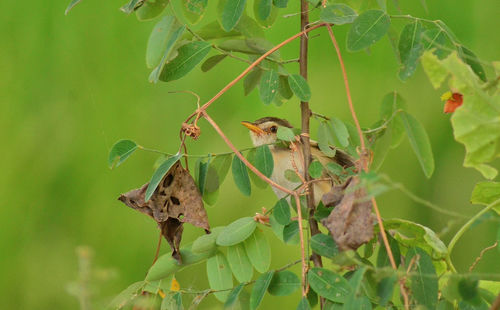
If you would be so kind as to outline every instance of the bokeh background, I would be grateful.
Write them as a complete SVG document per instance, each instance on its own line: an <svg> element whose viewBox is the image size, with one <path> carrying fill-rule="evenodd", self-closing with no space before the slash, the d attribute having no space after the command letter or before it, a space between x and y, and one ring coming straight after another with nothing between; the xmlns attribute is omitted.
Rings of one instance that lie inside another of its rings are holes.
<svg viewBox="0 0 500 310"><path fill-rule="evenodd" d="M107 168L107 154L113 143L122 138L131 139L144 146L175 153L178 147L178 129L182 121L195 108L195 100L187 94L169 94L169 90L193 90L206 101L246 66L229 58L207 74L197 69L180 81L151 85L147 80L149 72L145 65L145 46L155 21L142 23L118 10L124 1L84 0L65 17L66 0L1 1L0 6L0 206L0 289L2 309L79 309L78 300L68 293L68 288L78 277L77 247L84 244L93 250L91 291L93 304L99 309L127 285L143 278L153 259L158 235L156 226L150 219L116 201L119 194L144 183L150 178L157 155L138 151L125 164L112 171ZM430 135L436 161L436 170L430 181L425 178L407 141L389 155L382 170L420 196L444 208L468 215L475 213L480 208L468 202L474 184L483 178L478 172L461 167L465 149L454 141L448 115L444 115L439 97L446 89L434 91L420 66L410 81L403 83L397 77L398 67L386 37L371 48L370 52L349 53L343 48L354 100L362 125L369 126L378 119L380 99L388 92L396 90L407 100L410 112L422 121ZM499 60L500 42L498 35L500 6L498 0L452 0L428 1L428 14L419 1L400 1L403 13L433 19L442 19L470 49L485 61ZM350 121L342 79L336 56L325 31L317 31L310 42L310 83L313 92L311 107L314 111ZM247 132L238 122L270 115L285 117L295 124L299 124L300 117L298 101L294 99L279 107L260 104L257 91L244 98L241 82L208 110L239 148L251 146ZM251 198L245 197L236 189L229 175L222 187L222 193L216 205L207 209L212 226L225 225L237 218L255 213L262 207L271 207L275 200L272 190L254 190ZM397 217L417 221L432 228L447 243L461 221L454 222L448 217L415 203L402 193L394 191L379 197L379 204L384 218ZM457 245L453 257L458 270L465 271L482 249L494 242L498 222L487 221L469 231ZM203 133L199 141L188 143L190 153L199 154L229 150L206 122L201 122ZM279 267L300 256L296 247L282 244L268 231L273 253L272 267ZM277 43L298 30L299 15L287 18L279 18L274 27L267 31L268 40ZM200 289L208 287L204 263L180 273L178 279L182 287ZM295 308L300 296L290 298L266 297L262 309ZM498 251L488 252L477 268L478 272L500 271ZM203 233L200 229L187 226L183 239L184 245ZM298 41L281 51L285 59L296 57ZM201 304L201 309L216 309L220 307L212 296ZM342 47L345 41L346 26L335 30ZM289 13L298 11L297 1L290 1ZM211 3L206 20L212 20L215 3ZM297 72L298 66L291 63L288 70ZM164 242L161 253L170 251ZM404 24L395 20L396 28Z"/></svg>

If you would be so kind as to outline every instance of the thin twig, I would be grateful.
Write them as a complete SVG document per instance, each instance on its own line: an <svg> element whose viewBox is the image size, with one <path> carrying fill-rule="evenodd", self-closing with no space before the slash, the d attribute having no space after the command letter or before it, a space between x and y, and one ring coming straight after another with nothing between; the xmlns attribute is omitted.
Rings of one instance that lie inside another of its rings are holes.
<svg viewBox="0 0 500 310"><path fill-rule="evenodd" d="M295 199L297 211L298 218L299 232L301 250L302 270L301 276L302 296L305 297L307 296L306 277L308 269L305 257L305 245L303 232L302 213L300 202L300 198L297 192L293 193Z"/></svg>
<svg viewBox="0 0 500 310"><path fill-rule="evenodd" d="M483 249L480 253L480 254L469 268L469 272L471 272L476 266L482 258L485 252L487 252L489 250L493 249L498 245L498 241L497 241L492 245Z"/></svg>
<svg viewBox="0 0 500 310"><path fill-rule="evenodd" d="M349 107L360 139L361 147L360 162L361 168L367 172L369 171L368 165L369 161L363 134L362 130L353 105L346 71L339 47L331 27L326 27L336 51L342 71ZM375 198L372 198L371 200L380 229L381 234L391 265L394 270L397 270L397 266L385 232L382 219ZM401 293L405 300L405 309L409 310L409 300L404 283L401 278L400 283Z"/></svg>

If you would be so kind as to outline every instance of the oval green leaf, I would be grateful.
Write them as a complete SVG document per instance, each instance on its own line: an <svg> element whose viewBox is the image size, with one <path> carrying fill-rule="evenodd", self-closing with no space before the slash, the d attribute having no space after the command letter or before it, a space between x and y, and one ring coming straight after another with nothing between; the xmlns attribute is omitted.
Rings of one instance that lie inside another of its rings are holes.
<svg viewBox="0 0 500 310"><path fill-rule="evenodd" d="M310 165L308 171L309 175L313 178L317 178L321 177L323 169L323 168L322 164L318 161L312 161Z"/></svg>
<svg viewBox="0 0 500 310"><path fill-rule="evenodd" d="M293 221L288 224L284 226L283 231L283 240L287 243L294 241L295 237L297 236L299 232L299 228L298 221Z"/></svg>
<svg viewBox="0 0 500 310"><path fill-rule="evenodd" d="M136 16L139 21L144 21L153 19L160 15L169 3L169 0L158 0L154 1L144 1L142 5L134 12L136 12Z"/></svg>
<svg viewBox="0 0 500 310"><path fill-rule="evenodd" d="M293 75L288 76L288 82L290 87L292 91L301 101L306 102L310 100L311 96L311 91L309 86L306 80L300 75L296 74L291 74Z"/></svg>
<svg viewBox="0 0 500 310"><path fill-rule="evenodd" d="M251 217L245 217L237 220L233 222L224 228L219 234L216 240L217 245L222 246L231 246L242 242L248 238L254 231L256 227L256 221Z"/></svg>
<svg viewBox="0 0 500 310"><path fill-rule="evenodd" d="M406 257L406 261L410 262L415 256L415 267L414 271L410 277L410 286L413 298L417 301L417 304L423 305L430 309L435 309L438 299L438 280L435 268L431 258L425 251L417 247L415 247L408 250Z"/></svg>
<svg viewBox="0 0 500 310"><path fill-rule="evenodd" d="M290 141L295 141L295 135L292 129L291 129L287 127L282 126L278 127L277 135L278 139L282 140L283 141L287 141L292 142Z"/></svg>
<svg viewBox="0 0 500 310"><path fill-rule="evenodd" d="M390 18L386 13L380 10L368 10L356 18L347 36L347 48L351 51L358 51L366 48L378 41L388 32L390 25Z"/></svg>
<svg viewBox="0 0 500 310"><path fill-rule="evenodd" d="M261 275L256 281L253 287L250 298L250 309L253 310L257 309L261 302L270 284L273 277L274 271L270 271Z"/></svg>
<svg viewBox="0 0 500 310"><path fill-rule="evenodd" d="M227 32L231 31L236 26L242 15L244 11L246 3L246 0L227 0L224 5L221 17L221 24L223 29Z"/></svg>
<svg viewBox="0 0 500 310"><path fill-rule="evenodd" d="M146 54L146 63L148 68L153 68L159 64L164 54L166 49L169 50L172 48L173 44L170 40L174 31L182 25L178 22L174 16L165 16L155 25L149 37L147 45Z"/></svg>
<svg viewBox="0 0 500 310"><path fill-rule="evenodd" d="M263 189L267 187L268 183L255 174L253 171L249 171L249 177L253 184L259 188ZM257 150L258 149L254 148L249 151L247 155L247 160L254 166L258 165L257 164L257 159L256 161L257 155Z"/></svg>
<svg viewBox="0 0 500 310"><path fill-rule="evenodd" d="M129 140L120 140L114 144L111 149L108 158L108 165L110 169L117 167L127 159L139 146L133 141Z"/></svg>
<svg viewBox="0 0 500 310"><path fill-rule="evenodd" d="M309 270L308 275L308 280L311 287L315 292L329 300L340 303L344 303L347 297L351 292L352 289L346 279L339 275L327 269L315 267Z"/></svg>
<svg viewBox="0 0 500 310"><path fill-rule="evenodd" d="M228 297L224 305L224 309L233 309L232 307L235 305L242 290L244 289L245 285L244 283L241 283L232 290L228 296Z"/></svg>
<svg viewBox="0 0 500 310"><path fill-rule="evenodd" d="M400 116L402 120L408 137L411 145L417 157L426 177L430 178L433 173L434 169L434 159L432 150L429 138L424 128L421 123L412 116L405 112L401 112Z"/></svg>
<svg viewBox="0 0 500 310"><path fill-rule="evenodd" d="M272 102L276 95L278 91L279 83L279 77L278 73L274 70L269 70L264 73L260 81L260 99L264 104L268 105Z"/></svg>
<svg viewBox="0 0 500 310"><path fill-rule="evenodd" d="M145 280L150 282L160 280L172 275L185 267L195 264L199 263L211 257L215 254L215 251L212 252L194 253L189 249L181 249L180 254L182 258L182 264L180 264L172 257L170 253L160 256L154 264L149 270Z"/></svg>
<svg viewBox="0 0 500 310"><path fill-rule="evenodd" d="M275 273L268 288L268 292L272 295L277 296L287 296L291 294L301 287L301 282L298 276L294 273L288 270L285 270L280 272Z"/></svg>
<svg viewBox="0 0 500 310"><path fill-rule="evenodd" d="M272 7L272 0L254 0L256 3L256 12L257 16L256 17L261 20L266 20L270 15Z"/></svg>
<svg viewBox="0 0 500 310"><path fill-rule="evenodd" d="M290 223L291 219L291 214L289 205L286 199L282 198L282 199L278 200L273 209L273 211L274 217L277 222L282 225L286 225Z"/></svg>
<svg viewBox="0 0 500 310"><path fill-rule="evenodd" d="M240 158L235 155L232 164L232 169L233 179L238 188L244 195L249 196L250 196L251 192L251 186L247 168L244 163L240 160Z"/></svg>
<svg viewBox="0 0 500 310"><path fill-rule="evenodd" d="M261 78L263 74L263 70L262 70L258 68L254 68L249 74L247 74L243 82L244 91L244 95L246 96L251 93L260 82Z"/></svg>
<svg viewBox="0 0 500 310"><path fill-rule="evenodd" d="M204 62L201 66L201 70L204 72L208 72L210 70L218 64L228 56L225 54L221 54L223 55L215 55L211 57L210 57L206 60Z"/></svg>
<svg viewBox="0 0 500 310"><path fill-rule="evenodd" d="M341 25L353 22L358 16L354 10L350 7L342 3L336 3L338 4L333 4L327 6L321 10L320 19L325 22L332 23L336 25Z"/></svg>
<svg viewBox="0 0 500 310"><path fill-rule="evenodd" d="M182 156L180 153L167 159L160 165L153 175L150 181L146 191L145 198L145 202L149 201L149 200L158 186L158 185L163 178L163 177L170 169Z"/></svg>
<svg viewBox="0 0 500 310"><path fill-rule="evenodd" d="M252 235L245 240L244 244L246 252L250 261L254 267L258 272L262 273L266 272L269 268L271 261L271 253L269 244L264 234L261 229L257 228Z"/></svg>
<svg viewBox="0 0 500 310"><path fill-rule="evenodd" d="M223 253L219 252L216 255L207 260L206 267L209 284L211 289L216 290L226 290L228 291L216 292L214 294L219 301L224 302L226 301L230 293L229 289L233 287L232 275L230 267Z"/></svg>
<svg viewBox="0 0 500 310"><path fill-rule="evenodd" d="M178 56L170 62L164 66L161 72L159 79L166 82L179 79L189 73L196 65L202 61L209 52L211 48L211 44L209 42L199 41L188 43L182 46L178 50Z"/></svg>
<svg viewBox="0 0 500 310"><path fill-rule="evenodd" d="M313 236L312 235L311 242L311 248L313 252L317 253L317 254L325 257L332 258L339 253L339 251L332 237L328 235L322 234L321 233Z"/></svg>
<svg viewBox="0 0 500 310"><path fill-rule="evenodd" d="M269 177L273 174L274 164L273 157L268 145L263 145L258 147L257 147L256 151L255 160L255 167L266 176Z"/></svg>
<svg viewBox="0 0 500 310"><path fill-rule="evenodd" d="M252 265L247 255L243 244L240 243L229 247L227 251L227 258L232 271L235 277L240 283L247 282L251 280L253 275L253 270Z"/></svg>
<svg viewBox="0 0 500 310"><path fill-rule="evenodd" d="M299 304L296 309L299 310L311 310L311 307L309 303L308 298L304 297L302 297L301 302L300 300Z"/></svg>
<svg viewBox="0 0 500 310"><path fill-rule="evenodd" d="M210 234L206 234L199 237L194 241L192 247L191 246L191 251L196 254L209 253L214 252L216 249L216 239L220 232L222 231L224 227L216 227L212 229Z"/></svg>
<svg viewBox="0 0 500 310"><path fill-rule="evenodd" d="M423 52L423 46L421 40L424 29L421 25L419 21L415 21L415 22L405 25L400 35L398 47L402 66L399 73L399 77L404 81L412 75L416 70L419 58Z"/></svg>

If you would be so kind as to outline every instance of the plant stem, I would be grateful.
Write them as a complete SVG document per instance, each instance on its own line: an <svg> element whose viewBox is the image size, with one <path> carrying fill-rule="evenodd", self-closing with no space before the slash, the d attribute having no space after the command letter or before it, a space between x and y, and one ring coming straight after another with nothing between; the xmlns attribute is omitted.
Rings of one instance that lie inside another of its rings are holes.
<svg viewBox="0 0 500 310"><path fill-rule="evenodd" d="M458 272L452 263L451 258L451 253L454 247L463 234L469 229L474 222L484 214L496 206L500 204L500 199L497 199L497 200L491 203L484 208L475 215L460 228L453 237L448 246L448 253L446 259L446 261L448 265L453 272Z"/></svg>
<svg viewBox="0 0 500 310"><path fill-rule="evenodd" d="M308 102L301 101L301 138L304 162L303 172L305 181L309 182L311 178L308 173L308 168L311 161L310 138L310 118L312 114ZM301 36L300 45L299 61L300 75L307 80L308 70L308 38L306 34ZM315 207L314 196L314 187L309 185L307 199L307 204L309 211L309 224L311 235L312 236L320 233L317 221L314 218ZM300 30L305 31L309 22L309 9L307 0L301 0L301 19ZM312 261L316 267L322 267L322 261L321 256L313 252L312 255ZM323 305L323 299L320 305Z"/></svg>

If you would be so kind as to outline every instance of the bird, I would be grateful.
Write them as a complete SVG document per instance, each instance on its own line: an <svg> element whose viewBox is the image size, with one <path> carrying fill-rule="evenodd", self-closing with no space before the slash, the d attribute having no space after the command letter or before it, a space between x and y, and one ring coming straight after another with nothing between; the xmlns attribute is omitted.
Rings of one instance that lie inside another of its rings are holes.
<svg viewBox="0 0 500 310"><path fill-rule="evenodd" d="M295 190L302 183L292 181L285 177L285 171L290 170L295 171L294 164L300 175L303 175L304 160L303 159L302 144L298 144L298 148L288 148L286 145L277 143L278 141L277 132L280 127L294 128L287 120L275 117L264 117L252 122L242 120L241 124L249 129L250 137L254 146L257 147L264 145L268 145L272 155L274 164L274 168L270 179L276 183L290 190ZM317 160L324 166L331 162L337 163L345 169L355 165L354 160L350 155L340 149L336 149L335 155L330 157L321 152L316 141L310 140L311 155L313 160ZM326 202L322 199L325 194L330 193L337 180L339 178L324 171L320 181L313 182L314 200L314 204L318 205L320 201ZM285 192L273 187L275 193L280 199L288 195Z"/></svg>

